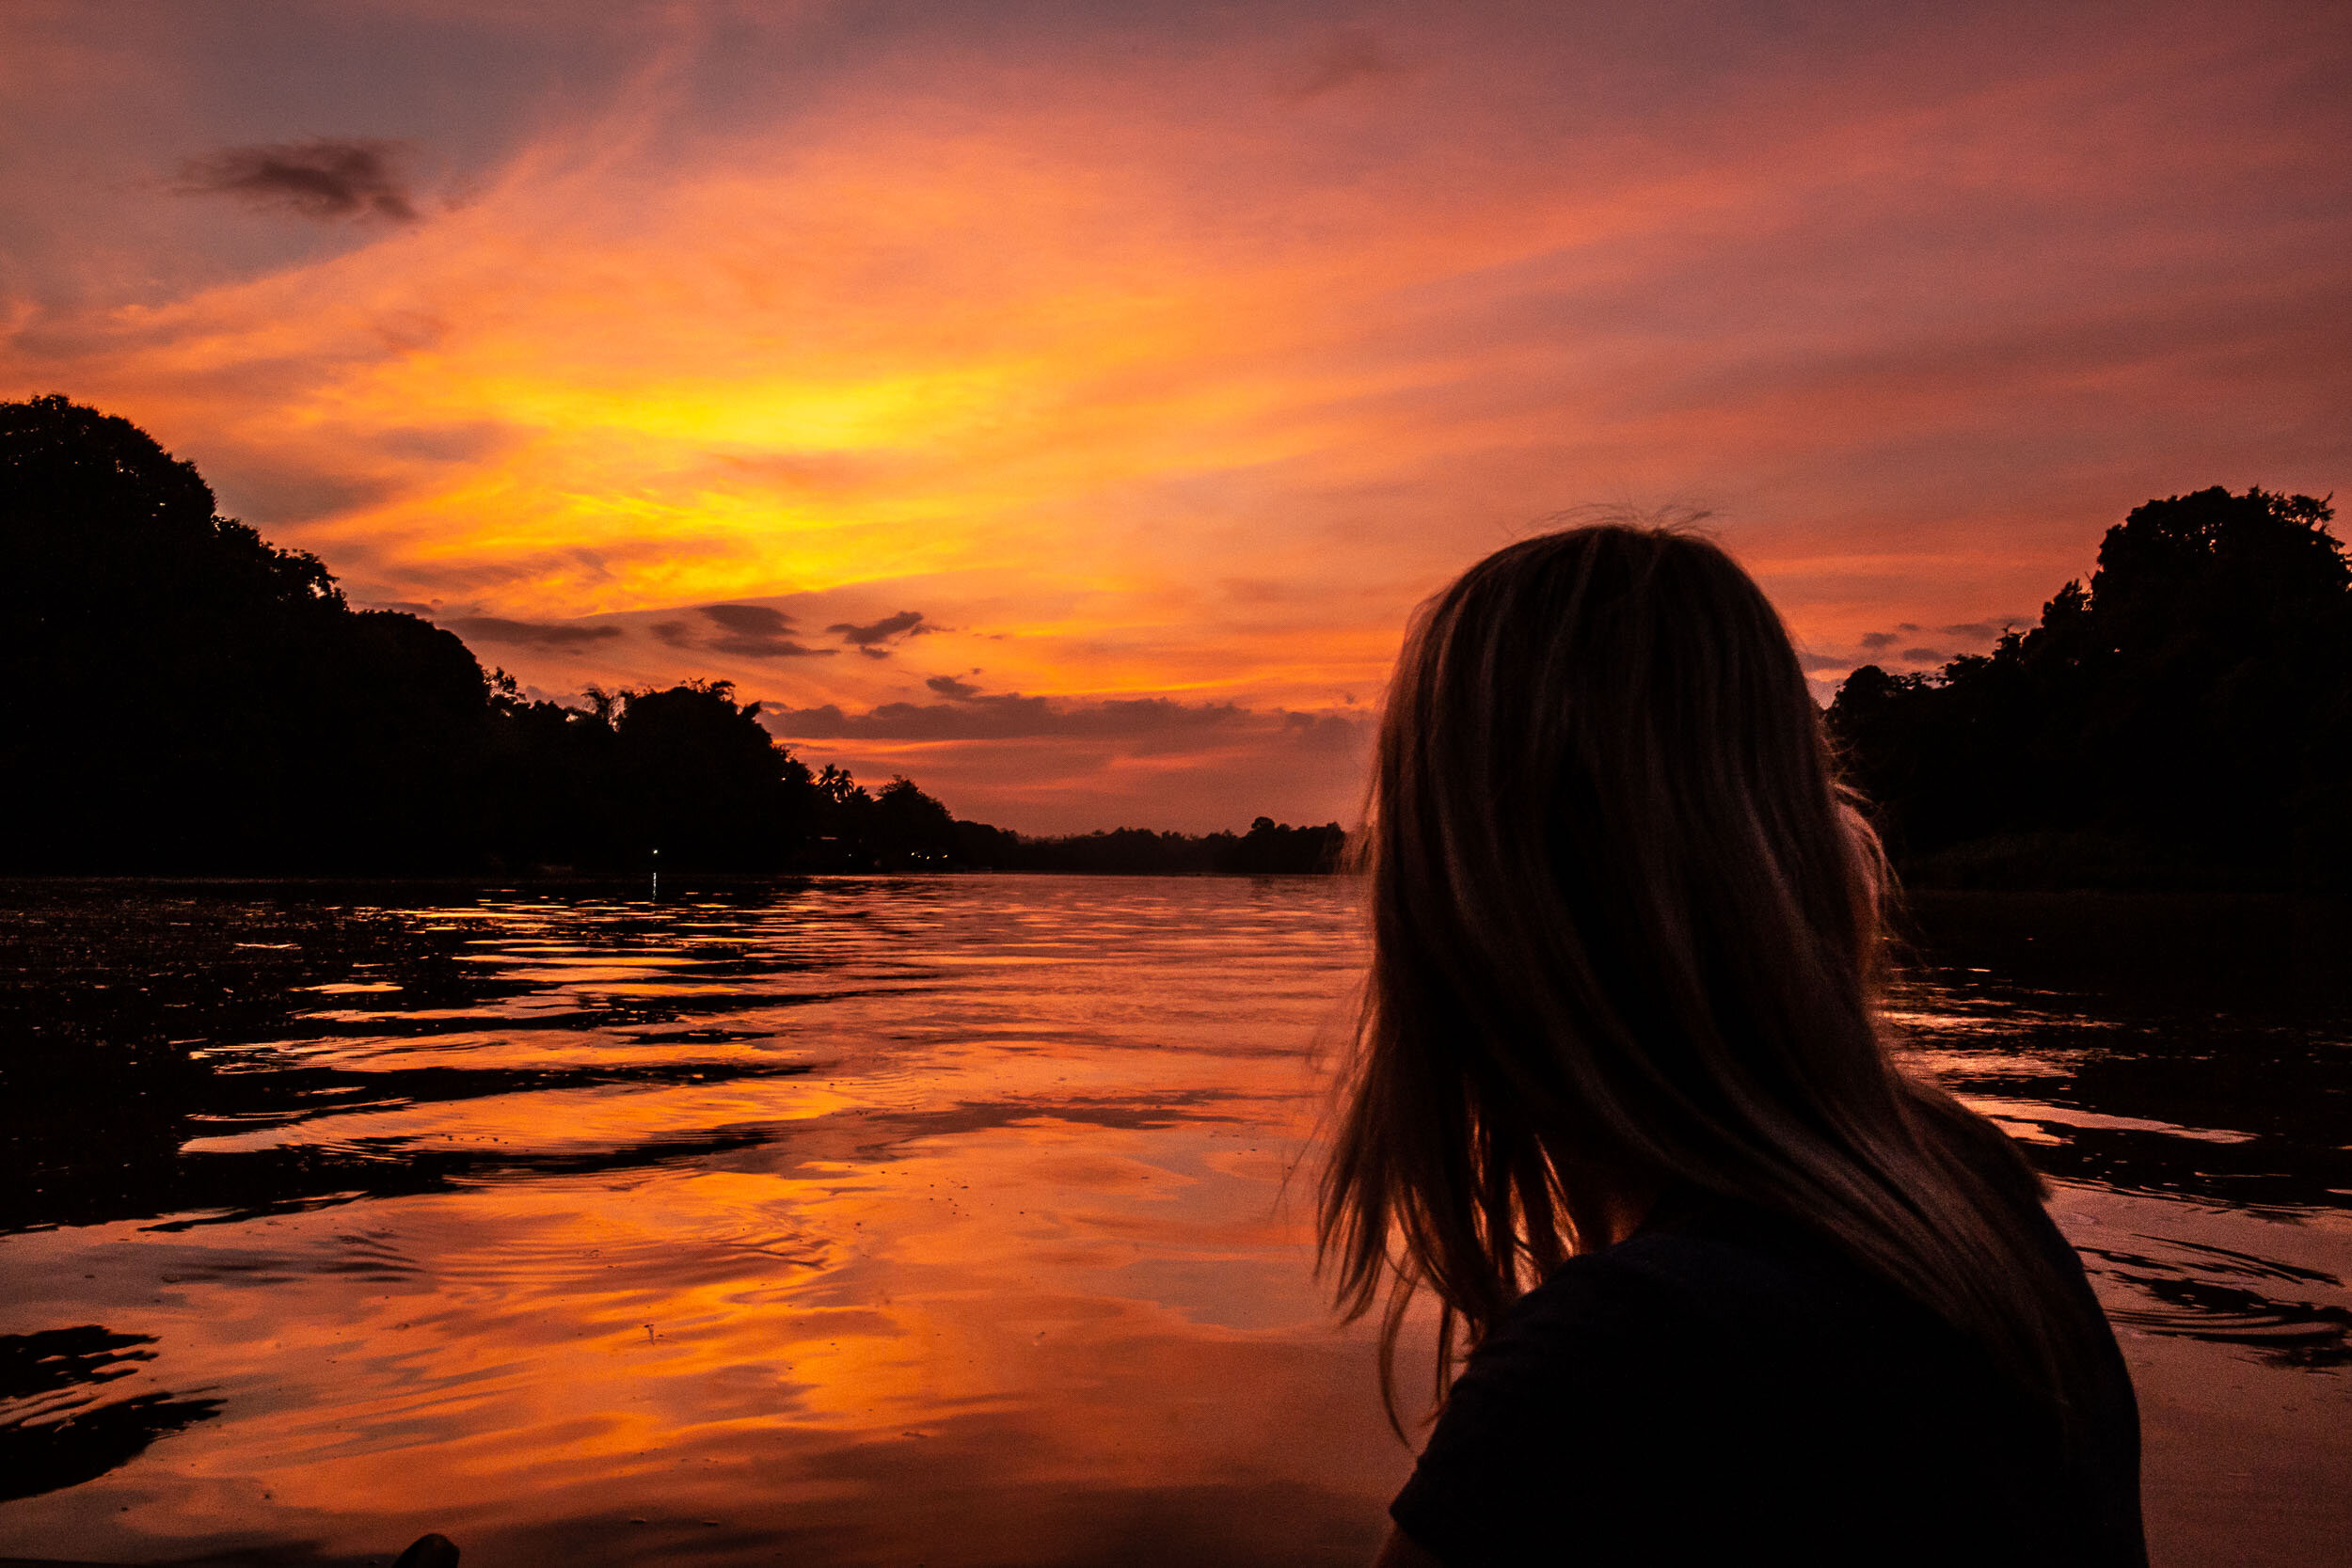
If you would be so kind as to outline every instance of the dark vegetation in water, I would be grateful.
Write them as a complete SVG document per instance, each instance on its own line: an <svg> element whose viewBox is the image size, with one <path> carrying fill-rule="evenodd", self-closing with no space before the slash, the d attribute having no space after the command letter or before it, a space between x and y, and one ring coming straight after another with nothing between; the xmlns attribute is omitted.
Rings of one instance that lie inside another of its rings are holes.
<svg viewBox="0 0 2352 1568"><path fill-rule="evenodd" d="M1881 809L1890 846L1912 881L1959 886L2352 888L2352 565L2326 525L2334 515L2325 499L2214 488L2145 503L2106 532L2090 579L2065 583L2030 628L2007 632L1991 654L1956 658L1933 673L1899 674L1866 665L1842 682L1828 717L1858 782Z"/></svg>
<svg viewBox="0 0 2352 1568"><path fill-rule="evenodd" d="M2026 1149L2035 1165L2054 1178L2288 1217L2352 1201L2352 908L2340 899L2257 893L2008 892L1949 889L1915 892L1907 911L1911 972L1966 999L1979 1033L1962 1039L1967 1057L1938 1063L1938 1079L1960 1094L2008 1102L2005 1119L2031 1123L2035 1104L2052 1108ZM2116 1322L2137 1331L2227 1343L2278 1365L2329 1371L2352 1367L2352 1313L2330 1299L2344 1282L2336 1275L2221 1247L2174 1241L2201 1258L2192 1272L2144 1237L2121 1233L2085 1244L2091 1266L2149 1293L2154 1306L2116 1309Z"/></svg>
<svg viewBox="0 0 2352 1568"><path fill-rule="evenodd" d="M1914 971L1987 1002L1991 1021L2014 1037L2023 1058L2047 1061L2044 1077L2006 1069L1978 1085L1962 1073L1946 1079L1955 1089L2081 1106L2112 1117L2177 1127L2234 1130L2240 1142L2152 1134L2134 1125L2065 1127L2063 1141L2032 1149L2035 1162L2049 1175L2244 1205L2341 1207L2352 1193L2352 1148L2341 1134L2352 1115L2352 909L2337 899L2266 894L1920 890L1906 910Z"/></svg>
<svg viewBox="0 0 2352 1568"><path fill-rule="evenodd" d="M811 1062L789 1049L742 1051L736 1010L851 996L821 959L752 941L765 909L799 885L764 879L711 883L691 892L697 933L686 937L648 904L643 919L569 925L566 907L643 900L644 886L581 884L534 893L555 940L627 956L642 947L675 956L678 985L650 995L619 990L552 1009L541 999L562 982L480 961L481 942L511 940L513 915L475 910L482 894L457 885L437 889L429 914L382 905L388 884L142 884L97 880L0 883L10 918L0 929L0 1231L133 1220L184 1225L507 1179L623 1168L717 1151L701 1134L600 1150L356 1141L212 1148L205 1141L358 1109L593 1087L802 1074ZM2352 914L2342 903L2263 895L2021 894L1929 890L1912 902L1913 969L1984 998L2025 1060L2048 1063L2046 1083L2008 1066L1981 1085L1990 1093L2081 1106L2130 1121L2238 1130L2240 1142L2194 1141L2123 1124L2073 1128L2036 1157L2053 1174L2229 1203L2339 1206L2352 1187ZM433 1042L517 1028L601 1032L662 1050L546 1066L414 1064L399 1050L362 1062L323 1066L309 1048L353 1037Z"/></svg>
<svg viewBox="0 0 2352 1568"><path fill-rule="evenodd" d="M0 777L8 780L10 832L0 838L0 869L21 872L310 874L650 869L755 871L959 868L1185 871L1309 871L1328 868L1340 830L1256 826L1248 835L1120 833L1041 841L966 821L903 777L871 792L837 767L814 769L774 739L726 682L691 681L665 689L591 694L584 707L527 699L502 672L487 673L457 636L407 612L351 609L325 564L216 515L210 486L130 422L54 396L0 404Z"/></svg>
<svg viewBox="0 0 2352 1568"><path fill-rule="evenodd" d="M459 915L429 921L372 905L385 887L175 885L167 891L106 882L0 883L11 917L0 932L0 1232L175 1215L173 1227L365 1197L423 1193L501 1176L614 1170L732 1147L726 1133L592 1153L497 1148L188 1149L190 1141L369 1106L460 1101L531 1091L800 1074L808 1064L787 1055L713 1061L693 1045L725 1037L726 1008L774 997L697 997L691 1013L674 1002L613 997L577 1016L533 1011L533 1027L643 1030L638 1038L680 1042L676 1059L535 1068L376 1065L364 1069L307 1064L299 1047L354 1035L430 1037L504 1026L500 1006L542 986L488 973L467 957L480 926ZM675 944L698 974L717 980L755 961L723 941ZM461 912L469 895L446 889Z"/></svg>
<svg viewBox="0 0 2352 1568"><path fill-rule="evenodd" d="M532 889L439 885L420 908L414 884L28 880L0 884L0 1235L51 1227L127 1223L168 1232L369 1200L744 1158L780 1133L728 1118L576 1141L556 1117L516 1118L513 1141L378 1132L342 1113L532 1100L609 1085L709 1085L823 1070L827 1033L750 1025L742 1010L842 1003L876 985L936 986L936 975L876 979L873 952L775 941L771 912L810 892L790 879L682 879L690 920L646 901L642 881ZM2339 902L2265 895L2021 894L1930 890L1912 899L1910 972L1943 996L1927 1009L1963 1025L1938 1072L1956 1091L2004 1102L2051 1176L2226 1208L2341 1211L2351 1192L2352 911ZM29 1393L0 1392L0 1471L66 1485L210 1413L201 1387L106 1386L141 1347L87 1324L0 1344L0 1374L24 1376ZM2226 1339L2278 1361L2322 1369L2352 1366L2352 1317L2328 1296L2338 1282L2259 1259L2217 1253L2188 1275L2119 1231L2100 1264L2157 1298L2133 1323L2148 1332ZM1034 1100L1017 1095L790 1134L804 1157L832 1160L890 1136L1038 1115ZM660 954L664 985L579 986L539 960L552 951L594 961ZM604 1046L548 1053L477 1051L483 1039L575 1030ZM1059 1117L1168 1118L1169 1104L1062 1104ZM906 897L989 896L970 884L908 881Z"/></svg>
<svg viewBox="0 0 2352 1568"><path fill-rule="evenodd" d="M0 1409L11 1413L0 1422L0 1502L62 1490L87 1481L138 1456L156 1439L217 1415L222 1402L208 1398L179 1398L164 1391L104 1399L105 1386L132 1373L139 1363L152 1359L152 1336L117 1333L92 1324L0 1337Z"/></svg>
<svg viewBox="0 0 2352 1568"><path fill-rule="evenodd" d="M875 950L777 940L773 911L809 897L807 881L765 878L679 879L688 919L648 900L643 880L543 886L26 879L0 887L0 1233L108 1223L169 1232L392 1197L750 1159L779 1139L823 1168L950 1129L1035 1120L1041 1105L1027 1095L928 1104L831 1125L743 1123L733 1110L578 1139L558 1116L512 1117L512 1142L373 1129L339 1114L440 1104L462 1122L469 1101L537 1101L599 1086L716 1084L825 1069L826 1028L787 1033L743 1010L844 1003L896 984L956 998L936 974L877 974ZM1928 891L1910 901L1908 972L1943 996L1927 1009L1963 1027L1939 1072L1957 1091L2003 1102L2050 1175L2221 1209L2341 1210L2351 1193L2352 911L2337 902L2266 895L2027 894ZM169 1379L169 1348L107 1323L68 1322L0 1340L0 1499L80 1484L219 1412L218 1390ZM2352 1323L2330 1275L2210 1246L2185 1269L2178 1252L2120 1228L2096 1238L2092 1264L2151 1298L2118 1316L2137 1332L2224 1341L2265 1361L2325 1371L2352 1367ZM1204 1108L1086 1097L1053 1108L1065 1120L1154 1127ZM549 956L629 961L658 953L663 984L580 985ZM596 1046L548 1053L480 1050L485 1040L575 1030ZM913 900L994 896L977 884L907 879L890 895ZM393 1275L410 1263L358 1248L331 1266ZM230 1246L218 1266L256 1280L282 1264Z"/></svg>

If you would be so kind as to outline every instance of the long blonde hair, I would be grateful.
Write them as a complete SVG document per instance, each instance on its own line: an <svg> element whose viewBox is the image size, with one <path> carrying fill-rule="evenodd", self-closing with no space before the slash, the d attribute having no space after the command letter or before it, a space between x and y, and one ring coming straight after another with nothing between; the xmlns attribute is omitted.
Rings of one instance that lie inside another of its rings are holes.
<svg viewBox="0 0 2352 1568"><path fill-rule="evenodd" d="M1645 1191L1734 1199L1796 1221L1981 1344L2012 1378L2062 1411L2075 1401L2083 1312L2038 1234L2042 1186L2008 1138L1890 1058L1879 1016L1889 879L1874 835L1841 784L1788 634L1761 591L1721 548L1683 531L1608 524L1550 533L1498 550L1422 608L1396 669L1382 722L1364 846L1374 933L1371 974L1320 1200L1320 1259L1351 1320L1385 1301L1380 1349L1382 1392L1395 1419L1394 1350L1409 1299L1424 1286L1440 1301L1437 1396L1441 1403L1457 1359L1523 1291L1571 1255L1606 1239L1610 1195Z"/></svg>

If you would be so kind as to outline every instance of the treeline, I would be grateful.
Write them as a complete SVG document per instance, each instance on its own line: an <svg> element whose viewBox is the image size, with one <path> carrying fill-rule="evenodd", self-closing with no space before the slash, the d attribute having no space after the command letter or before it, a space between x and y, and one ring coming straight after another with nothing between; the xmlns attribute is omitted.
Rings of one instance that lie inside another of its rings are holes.
<svg viewBox="0 0 2352 1568"><path fill-rule="evenodd" d="M1346 836L1338 823L1295 828L1261 816L1245 835L1225 832L1198 835L1129 829L1052 838L1025 837L977 823L958 823L960 854L970 864L1006 870L1145 874L1226 873L1253 874L1328 872L1339 869Z"/></svg>
<svg viewBox="0 0 2352 1568"><path fill-rule="evenodd" d="M218 516L210 486L128 421L54 396L0 404L0 772L8 796L0 871L248 874L601 871L667 868L737 871L984 868L1080 870L1309 870L1331 861L1338 829L1285 829L1263 820L1247 835L1114 833L1041 840L955 818L944 804L903 777L871 792L837 767L814 769L773 738L723 681L590 696L585 707L526 699L503 673L488 673L456 636L410 614L353 609L316 557L272 546L243 523Z"/></svg>
<svg viewBox="0 0 2352 1568"><path fill-rule="evenodd" d="M1828 718L1857 783L1877 801L1891 848L1915 881L1986 885L2234 886L2352 889L2352 575L2326 499L2214 488L2145 503L2106 532L2090 582L2068 581L2044 607L2037 626L2005 634L1991 654L1956 658L1933 673L1896 674L1871 665L1853 671L1839 687Z"/></svg>

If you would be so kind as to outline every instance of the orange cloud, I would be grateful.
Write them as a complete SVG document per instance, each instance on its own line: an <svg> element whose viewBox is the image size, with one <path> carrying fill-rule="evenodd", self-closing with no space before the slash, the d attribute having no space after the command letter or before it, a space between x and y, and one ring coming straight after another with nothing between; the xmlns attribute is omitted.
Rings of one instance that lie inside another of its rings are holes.
<svg viewBox="0 0 2352 1568"><path fill-rule="evenodd" d="M2328 490L2342 463L2352 293L2324 258L2341 252L2340 109L2296 88L2327 45L2296 7L2259 10L2227 41L2182 9L2116 31L2070 15L1879 18L1832 38L1752 32L1740 12L1693 6L1669 51L1641 20L1273 8L1250 26L1011 9L986 30L944 15L869 20L819 8L766 21L688 8L646 39L600 10L587 35L601 91L435 154L469 174L399 188L419 217L238 265L230 251L202 277L73 301L65 268L8 284L9 373L131 414L200 466L249 521L323 555L364 599L425 605L543 689L710 674L880 744L873 713L929 700L935 676L1078 705L1151 701L1322 715L1370 703L1409 606L1464 562L1562 506L1597 499L1705 504L1815 645L1836 648L1896 620L1960 624L2032 602L2082 563L2103 525L2145 495L2217 481ZM1343 812L1353 783L1283 786L1280 749L1236 771L1224 733L1189 770L1075 748L1044 776L1139 819L1209 821ZM960 780L960 810L1056 820L1014 736L962 736L887 754ZM115 215L68 200L99 253L135 244L133 209L176 199L121 174ZM55 44L67 74L169 76L133 43L102 59ZM271 133L225 134L192 104L170 166ZM426 28L496 27L496 48L553 47L523 23L427 10ZM717 634L707 606L791 614L797 631ZM185 200L219 230L280 221ZM927 636L841 638L917 612ZM1275 778L1276 800L1244 801L1227 780Z"/></svg>

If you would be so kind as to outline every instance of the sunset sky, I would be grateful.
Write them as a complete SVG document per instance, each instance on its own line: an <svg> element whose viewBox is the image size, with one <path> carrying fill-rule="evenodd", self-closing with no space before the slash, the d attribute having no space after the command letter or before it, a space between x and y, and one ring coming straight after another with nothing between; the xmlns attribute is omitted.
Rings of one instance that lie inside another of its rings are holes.
<svg viewBox="0 0 2352 1568"><path fill-rule="evenodd" d="M1909 669L1980 648L2091 563L2101 531L2143 499L2217 483L2328 493L2352 480L2352 9L2306 5L1587 5L635 4L389 0L205 5L9 0L0 27L0 396L60 392L134 420L207 475L225 512L323 558L357 603L424 613L540 694L723 676L810 760L913 775L961 814L1032 832L1350 816L1382 679L1412 605L1477 556L1570 508L1692 508L1762 578L1828 687L1865 658ZM130 705L174 700L167 668Z"/></svg>

